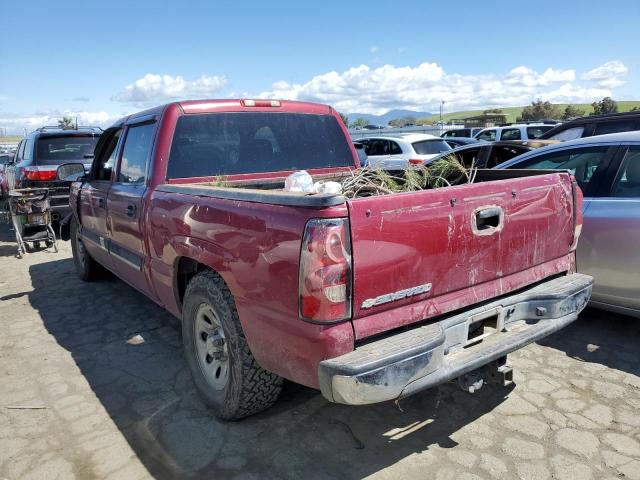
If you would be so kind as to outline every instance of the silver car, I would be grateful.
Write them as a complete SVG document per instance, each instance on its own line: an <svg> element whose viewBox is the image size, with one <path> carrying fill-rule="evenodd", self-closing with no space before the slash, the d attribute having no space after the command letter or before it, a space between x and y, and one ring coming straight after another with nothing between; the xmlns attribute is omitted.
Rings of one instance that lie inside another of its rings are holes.
<svg viewBox="0 0 640 480"><path fill-rule="evenodd" d="M367 157L366 165L372 168L380 168L390 170L401 170L406 168L410 165L415 165L427 163L440 153L452 150L443 138L427 134L397 134L386 136L369 136L356 140L364 146Z"/></svg>
<svg viewBox="0 0 640 480"><path fill-rule="evenodd" d="M519 156L494 168L559 169L572 171L584 194L584 221L577 252L577 267L580 272L592 275L595 279L591 303L595 307L630 315L640 318L640 131L636 131L582 138L538 149Z"/></svg>

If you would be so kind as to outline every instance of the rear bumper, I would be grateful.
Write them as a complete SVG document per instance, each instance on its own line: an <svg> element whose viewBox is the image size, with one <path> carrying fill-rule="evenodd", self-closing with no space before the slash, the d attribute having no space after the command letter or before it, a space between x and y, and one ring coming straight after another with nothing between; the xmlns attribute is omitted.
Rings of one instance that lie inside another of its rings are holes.
<svg viewBox="0 0 640 480"><path fill-rule="evenodd" d="M590 299L593 281L592 277L576 273L550 280L525 291L444 319L438 322L416 328L364 345L349 353L320 362L318 369L319 381L323 396L332 402L355 405L369 404L401 398L438 385L472 371L559 330L575 320ZM483 323L483 331L494 331L480 340L468 341L470 325L477 326Z"/></svg>

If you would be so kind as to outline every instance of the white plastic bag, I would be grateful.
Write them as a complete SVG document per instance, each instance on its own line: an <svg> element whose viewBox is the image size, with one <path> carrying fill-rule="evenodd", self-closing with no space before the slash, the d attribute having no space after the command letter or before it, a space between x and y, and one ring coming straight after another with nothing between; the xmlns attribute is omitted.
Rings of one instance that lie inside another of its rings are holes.
<svg viewBox="0 0 640 480"><path fill-rule="evenodd" d="M284 190L290 192L297 192L314 193L314 184L313 179L309 173L304 170L300 170L302 171L297 171L289 175L285 180L285 185Z"/></svg>
<svg viewBox="0 0 640 480"><path fill-rule="evenodd" d="M317 193L338 194L342 194L342 186L339 182L329 181L324 182L316 182L314 185L314 191Z"/></svg>

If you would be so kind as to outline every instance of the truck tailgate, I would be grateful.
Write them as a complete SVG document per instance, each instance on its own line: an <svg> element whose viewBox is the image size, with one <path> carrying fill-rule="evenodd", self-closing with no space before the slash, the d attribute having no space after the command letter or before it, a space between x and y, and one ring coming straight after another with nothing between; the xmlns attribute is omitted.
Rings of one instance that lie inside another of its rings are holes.
<svg viewBox="0 0 640 480"><path fill-rule="evenodd" d="M540 277L558 273L551 270L565 268L565 263L546 271L539 266L567 256L573 239L574 221L572 180L568 173L560 172L408 193L348 200L352 243L353 275L353 314L356 337L362 338L495 297L534 282ZM403 314L383 315L384 323L380 324L380 313L422 301L423 309L401 309ZM518 275L519 281L502 282L504 278L528 270L535 271L537 276ZM367 327L367 316L377 316L379 326ZM452 295L459 300L451 303ZM447 302L437 301L446 298Z"/></svg>

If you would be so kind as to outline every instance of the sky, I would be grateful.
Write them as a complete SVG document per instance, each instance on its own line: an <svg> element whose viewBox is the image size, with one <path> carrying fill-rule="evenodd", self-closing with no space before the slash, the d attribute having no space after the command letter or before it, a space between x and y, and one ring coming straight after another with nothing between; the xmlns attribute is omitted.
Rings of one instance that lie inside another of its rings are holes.
<svg viewBox="0 0 640 480"><path fill-rule="evenodd" d="M196 98L274 98L313 101L332 105L341 112L382 114L394 108L438 112L443 100L445 111L525 105L538 98L558 103L589 103L608 95L618 100L640 100L639 0L531 2L457 1L382 1L354 2L327 0L320 2L286 1L126 1L94 2L0 0L0 127L17 134L45 124L53 124L63 115L78 116L80 122L105 126L124 115L174 100Z"/></svg>

